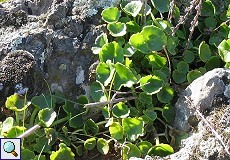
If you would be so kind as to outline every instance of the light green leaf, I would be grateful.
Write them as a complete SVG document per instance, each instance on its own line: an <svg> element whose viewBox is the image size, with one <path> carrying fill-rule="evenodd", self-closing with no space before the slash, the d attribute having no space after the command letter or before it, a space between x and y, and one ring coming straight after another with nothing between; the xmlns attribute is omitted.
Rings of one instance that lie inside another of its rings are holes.
<svg viewBox="0 0 230 160"><path fill-rule="evenodd" d="M124 160L127 160L132 157L138 157L136 158L141 157L141 152L137 146L131 143L126 144L123 148L122 154L123 154L122 156Z"/></svg>
<svg viewBox="0 0 230 160"><path fill-rule="evenodd" d="M187 79L189 83L193 83L191 82L193 81L199 77L203 75L202 74L199 70L194 70L190 71L187 75Z"/></svg>
<svg viewBox="0 0 230 160"><path fill-rule="evenodd" d="M143 155L147 155L148 150L152 147L152 144L150 142L146 141L141 141L143 142L139 142L137 145Z"/></svg>
<svg viewBox="0 0 230 160"><path fill-rule="evenodd" d="M105 61L109 60L113 63L116 64L114 63L121 62L121 64L124 60L124 53L123 49L118 43L114 41L115 42L108 43L103 46L99 54L100 61L103 62L107 62Z"/></svg>
<svg viewBox="0 0 230 160"><path fill-rule="evenodd" d="M18 112L23 111L31 104L31 102L27 102L24 97L20 97L20 95L15 93L16 94L9 96L11 97L7 97L7 99L5 103L6 108L11 110L14 111Z"/></svg>
<svg viewBox="0 0 230 160"><path fill-rule="evenodd" d="M107 26L108 31L109 30L111 35L114 37L120 37L125 35L126 33L126 28L127 30L126 24L119 22L111 22L113 23L109 23Z"/></svg>
<svg viewBox="0 0 230 160"><path fill-rule="evenodd" d="M74 159L75 155L74 154L69 147L67 147L64 143L60 143L59 146L59 150L55 152L53 150L52 153L50 156L50 160L75 160L75 157Z"/></svg>
<svg viewBox="0 0 230 160"><path fill-rule="evenodd" d="M108 43L108 41L107 34L103 33L97 37L94 44L92 48L93 53L95 54L99 54L101 50L101 49L103 46L103 45Z"/></svg>
<svg viewBox="0 0 230 160"><path fill-rule="evenodd" d="M144 115L145 115L152 121L153 121L157 118L157 114L153 108L148 108L150 109L147 109L143 111Z"/></svg>
<svg viewBox="0 0 230 160"><path fill-rule="evenodd" d="M14 119L12 117L8 117L3 121L2 126L1 128L0 126L1 130L1 135L5 135L3 134L6 133L12 128L14 123Z"/></svg>
<svg viewBox="0 0 230 160"><path fill-rule="evenodd" d="M113 22L117 22L121 15L121 13L117 7L110 7L108 8L103 10L101 14L102 15L102 19L106 22L109 23Z"/></svg>
<svg viewBox="0 0 230 160"><path fill-rule="evenodd" d="M107 64L103 62L100 62L97 67L96 70L96 79L103 84L104 84L104 86L110 85L109 84L111 81L113 77L115 70L115 69L111 64L110 66Z"/></svg>
<svg viewBox="0 0 230 160"><path fill-rule="evenodd" d="M144 130L144 124L143 120L142 120L135 118L125 118L123 119L122 120L122 124L124 132L124 134L128 135L127 136L127 139L131 141L135 141L139 136L143 134Z"/></svg>
<svg viewBox="0 0 230 160"><path fill-rule="evenodd" d="M99 128L97 124L91 119L89 119L84 123L83 130L85 133L85 134L89 135L93 134L94 135L98 133L99 132Z"/></svg>
<svg viewBox="0 0 230 160"><path fill-rule="evenodd" d="M141 10L142 6L142 2L140 1L132 1L126 5L123 9L126 13L134 17L136 17L139 13Z"/></svg>
<svg viewBox="0 0 230 160"><path fill-rule="evenodd" d="M137 34L133 34L130 38L129 42L132 46L138 50L143 53L148 53L149 51L148 45L146 39L143 34L139 33L135 33Z"/></svg>
<svg viewBox="0 0 230 160"><path fill-rule="evenodd" d="M99 82L93 82L90 86L90 95L95 102L99 102L104 94L102 86Z"/></svg>
<svg viewBox="0 0 230 160"><path fill-rule="evenodd" d="M114 83L114 87L117 91L118 90L122 87L121 86L129 87L129 88L133 86L133 84L137 83L137 79L129 68L124 65L120 63L115 64L116 72Z"/></svg>
<svg viewBox="0 0 230 160"><path fill-rule="evenodd" d="M97 142L97 148L100 153L104 155L106 155L109 151L109 146L108 141L104 140L106 139L100 138L99 138Z"/></svg>
<svg viewBox="0 0 230 160"><path fill-rule="evenodd" d="M224 62L230 62L230 39L226 40L224 40L219 44L218 48L218 52Z"/></svg>
<svg viewBox="0 0 230 160"><path fill-rule="evenodd" d="M92 150L96 145L96 138L92 137L94 138L91 138L87 139L84 143L84 148L86 148L88 150Z"/></svg>
<svg viewBox="0 0 230 160"><path fill-rule="evenodd" d="M122 127L118 122L114 122L109 126L109 130L111 137L117 140L123 139L124 132Z"/></svg>
<svg viewBox="0 0 230 160"><path fill-rule="evenodd" d="M167 62L166 58L159 55L158 54L157 52L153 52L147 55L146 56L149 61L149 63L152 67L154 70L161 69L166 63Z"/></svg>
<svg viewBox="0 0 230 160"><path fill-rule="evenodd" d="M151 155L157 156L155 155L162 157L169 155L174 153L174 152L173 148L169 145L168 144L164 144L160 143L162 144L158 144L154 146L149 149L148 154L148 155L152 156Z"/></svg>
<svg viewBox="0 0 230 160"><path fill-rule="evenodd" d="M155 94L159 92L162 88L163 84L163 82L159 77L155 76L147 75L149 76L142 77L140 80L140 85L141 89L147 93L148 94Z"/></svg>
<svg viewBox="0 0 230 160"><path fill-rule="evenodd" d="M134 21L130 21L126 23L127 28L127 32L135 33L140 32L141 27Z"/></svg>

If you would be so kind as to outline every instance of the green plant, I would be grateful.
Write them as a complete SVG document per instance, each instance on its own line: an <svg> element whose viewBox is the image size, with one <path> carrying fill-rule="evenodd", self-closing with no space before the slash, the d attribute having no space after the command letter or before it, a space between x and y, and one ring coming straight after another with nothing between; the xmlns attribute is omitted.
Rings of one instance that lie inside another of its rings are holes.
<svg viewBox="0 0 230 160"><path fill-rule="evenodd" d="M119 7L110 7L102 11L102 19L106 23L108 32L98 36L92 49L93 53L98 55L100 61L96 69L96 82L91 83L90 90L91 99L95 102L91 104L86 96L79 96L76 103L67 99L61 93L57 92L52 94L36 96L29 100L25 97L16 94L9 97L6 102L6 107L14 113L14 117L9 117L0 124L1 136L6 137L23 137L23 146L22 159L43 159L48 156L52 159L60 159L66 157L71 160L75 156L81 156L84 151L89 151L95 148L102 154L108 154L112 145L117 146L123 159L128 159L133 156L140 157L147 155L165 156L174 153L174 149L187 134L176 130L170 126L175 117L174 104L176 98L177 88L185 86L203 74L211 69L224 66L223 59L226 68L230 65L229 53L230 49L229 30L230 7L228 1L222 3L220 8L225 8L217 11L213 1L207 0L203 2L202 0L194 1L187 8L185 13L180 13L179 7L168 0L152 0L148 2L142 1L122 2ZM94 119L92 112L98 112L103 115L98 119ZM195 15L190 14L194 8L196 10Z"/></svg>

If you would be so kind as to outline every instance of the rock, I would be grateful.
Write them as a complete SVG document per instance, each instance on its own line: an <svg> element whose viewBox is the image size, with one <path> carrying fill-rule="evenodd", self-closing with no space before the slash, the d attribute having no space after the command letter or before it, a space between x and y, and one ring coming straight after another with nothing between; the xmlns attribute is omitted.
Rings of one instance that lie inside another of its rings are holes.
<svg viewBox="0 0 230 160"><path fill-rule="evenodd" d="M1 99L0 103L4 102L5 98L2 99L2 97L6 97L11 95L15 93L24 94L28 92L29 93L33 92L34 86L34 75L33 77L35 67L35 63L34 56L30 53L26 51L21 50L17 50L9 53L7 55L0 63L0 95Z"/></svg>

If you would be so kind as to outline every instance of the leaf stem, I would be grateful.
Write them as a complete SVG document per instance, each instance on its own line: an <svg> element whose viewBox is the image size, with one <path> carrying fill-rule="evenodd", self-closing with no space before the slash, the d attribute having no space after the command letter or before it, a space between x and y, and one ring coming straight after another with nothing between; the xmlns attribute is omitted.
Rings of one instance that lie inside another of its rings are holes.
<svg viewBox="0 0 230 160"><path fill-rule="evenodd" d="M38 108L35 108L32 113L29 124L31 126L33 126L35 118L36 117L39 110Z"/></svg>
<svg viewBox="0 0 230 160"><path fill-rule="evenodd" d="M59 119L53 122L51 126L49 127L52 127L59 124L64 122L68 120L70 118L66 116L66 117Z"/></svg>
<svg viewBox="0 0 230 160"><path fill-rule="evenodd" d="M17 111L15 111L15 119L18 126L19 124L19 115Z"/></svg>

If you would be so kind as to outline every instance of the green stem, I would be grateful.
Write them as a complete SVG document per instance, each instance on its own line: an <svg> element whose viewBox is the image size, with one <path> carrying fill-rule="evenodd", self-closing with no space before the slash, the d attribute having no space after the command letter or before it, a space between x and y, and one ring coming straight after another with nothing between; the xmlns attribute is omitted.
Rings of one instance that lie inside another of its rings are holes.
<svg viewBox="0 0 230 160"><path fill-rule="evenodd" d="M29 124L31 125L29 126L33 126L35 118L36 117L39 110L38 108L35 108L32 113Z"/></svg>
<svg viewBox="0 0 230 160"><path fill-rule="evenodd" d="M136 92L134 87L132 86L131 88L132 94L134 97L138 97L137 93ZM134 99L135 105L138 109L138 99Z"/></svg>
<svg viewBox="0 0 230 160"><path fill-rule="evenodd" d="M157 110L162 112L163 110L164 109L159 107L155 107L152 109Z"/></svg>
<svg viewBox="0 0 230 160"><path fill-rule="evenodd" d="M66 121L68 121L69 117L65 117L63 118L62 118L53 122L51 126L51 127L57 125Z"/></svg>
<svg viewBox="0 0 230 160"><path fill-rule="evenodd" d="M17 125L19 125L19 115L17 111L15 111L15 117Z"/></svg>

